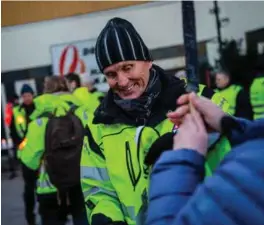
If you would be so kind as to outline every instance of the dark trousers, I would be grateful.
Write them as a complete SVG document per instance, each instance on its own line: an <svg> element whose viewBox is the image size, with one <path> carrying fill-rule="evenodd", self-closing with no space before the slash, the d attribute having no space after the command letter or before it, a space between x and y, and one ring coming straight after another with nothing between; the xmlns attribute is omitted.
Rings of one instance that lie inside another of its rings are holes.
<svg viewBox="0 0 264 225"><path fill-rule="evenodd" d="M67 211L68 213L72 215L74 225L88 225L88 221L87 217L86 212L82 190L80 185L77 185L73 187L66 191L60 191L61 203L62 210L65 212Z"/></svg>
<svg viewBox="0 0 264 225"><path fill-rule="evenodd" d="M8 158L9 170L11 174L15 174L16 170L16 166L18 165L16 155L16 149L8 149Z"/></svg>
<svg viewBox="0 0 264 225"><path fill-rule="evenodd" d="M13 144L15 146L11 149L8 149L8 160L10 176L10 179L14 178L16 175L16 171L18 168L18 166L20 163L17 157L17 153L18 145L15 141Z"/></svg>
<svg viewBox="0 0 264 225"><path fill-rule="evenodd" d="M25 216L28 223L29 224L35 224L35 216L34 212L35 204L35 195L37 176L37 171L34 171L30 169L27 167L22 163L22 173L24 181L24 191L23 195L25 210Z"/></svg>
<svg viewBox="0 0 264 225"><path fill-rule="evenodd" d="M82 197L81 187L75 187L67 191L61 191L57 193L45 194L38 195L39 209L39 213L41 217L42 225L65 225L66 223L68 214L72 215L74 225L88 225L88 222L84 205L83 196Z"/></svg>
<svg viewBox="0 0 264 225"><path fill-rule="evenodd" d="M66 223L67 217L67 213L60 205L60 198L57 193L51 193L49 194L40 194L38 195L39 209L39 213L41 217L41 224L44 225L63 225Z"/></svg>
<svg viewBox="0 0 264 225"><path fill-rule="evenodd" d="M76 225L88 225L88 220L85 207L85 204L81 187L81 185L77 185L71 189L69 193L70 205L70 211L72 215L73 219L73 224Z"/></svg>

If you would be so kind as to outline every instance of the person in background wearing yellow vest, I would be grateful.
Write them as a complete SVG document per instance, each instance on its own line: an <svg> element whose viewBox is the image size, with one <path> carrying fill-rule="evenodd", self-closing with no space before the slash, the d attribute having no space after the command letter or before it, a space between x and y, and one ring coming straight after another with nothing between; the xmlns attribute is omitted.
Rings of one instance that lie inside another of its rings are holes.
<svg viewBox="0 0 264 225"><path fill-rule="evenodd" d="M19 138L19 142L22 142L26 135L31 113L34 111L35 107L33 100L34 94L33 90L28 84L24 84L21 90L22 104L17 106L13 108L14 121L17 133ZM34 212L35 204L35 194L37 174L36 171L31 170L22 163L22 172L24 183L24 191L23 195L25 208L25 215L28 225L35 225L35 216ZM19 158L19 153L18 156Z"/></svg>
<svg viewBox="0 0 264 225"><path fill-rule="evenodd" d="M46 161L45 162L46 145L46 141L48 121L55 112L56 111L68 111L72 105L78 107L82 104L69 91L65 79L57 76L52 76L45 79L44 88L44 94L34 99L36 106L36 110L32 113L28 131L26 136L21 155L21 161L28 167L38 172L37 191L36 190L39 206L39 213L41 217L42 225L62 225L66 223L68 213L70 212L72 216L74 225L86 225L87 221L83 197L80 185L76 185L66 192L65 190L58 190L51 181L45 165ZM87 117L83 112L81 107L78 111L83 117ZM84 119L82 123L86 123Z"/></svg>
<svg viewBox="0 0 264 225"><path fill-rule="evenodd" d="M218 104L225 112L230 113L230 107L228 103L224 97L220 94L216 92L210 88L203 84L199 84L199 90L197 94L199 96L203 96L210 99L216 104L218 103ZM187 86L187 82L188 82L187 78L187 74L186 74L185 70L181 70L177 72L176 71L175 77L179 78L179 79L184 81L185 82L185 86Z"/></svg>
<svg viewBox="0 0 264 225"><path fill-rule="evenodd" d="M226 72L222 71L220 71L216 73L216 79L215 79L217 90L228 102L230 106L230 114L235 116L238 117L245 118L251 120L253 119L253 114L252 107L250 101L249 93L240 86L235 84L232 84L230 75Z"/></svg>
<svg viewBox="0 0 264 225"><path fill-rule="evenodd" d="M103 99L104 98L104 94L103 93L98 91L94 86L94 82L91 78L91 76L87 73L83 73L85 74L78 75L74 73L71 73L65 76L68 82L69 88L72 93L76 97L81 101L83 105L86 105L90 112L93 113Z"/></svg>
<svg viewBox="0 0 264 225"><path fill-rule="evenodd" d="M13 108L13 114L15 129L18 137L17 142L18 140L18 145L23 140L26 134L29 121L29 117L32 112L34 111L35 107L33 100L34 94L33 90L28 84L24 84L21 89L21 93L22 103L17 105ZM19 156L19 151L18 153L18 158Z"/></svg>
<svg viewBox="0 0 264 225"><path fill-rule="evenodd" d="M253 110L254 116L254 120L257 119L264 118L264 73L259 73L255 78L252 83L250 87L250 99Z"/></svg>
<svg viewBox="0 0 264 225"><path fill-rule="evenodd" d="M232 114L232 110L230 108L229 102L218 92L216 92L212 89L203 84L199 84L199 88L197 94L198 96L202 96L207 98L220 107L224 112L228 114ZM222 135L218 132L210 132L209 136L208 134L210 146L209 148L210 150L208 156L212 158L221 156L220 155L214 153L219 151L216 149L220 149L219 153L225 149L228 149L229 142L228 142L227 138ZM184 70L179 70L175 75L176 77L185 82L185 86L187 86L188 81L186 71ZM213 167L217 166L213 160L212 161L208 161L208 165L212 167ZM162 149L163 148L164 150L164 146L165 146L167 146L162 143L159 144L163 145ZM214 151L211 150L214 149Z"/></svg>

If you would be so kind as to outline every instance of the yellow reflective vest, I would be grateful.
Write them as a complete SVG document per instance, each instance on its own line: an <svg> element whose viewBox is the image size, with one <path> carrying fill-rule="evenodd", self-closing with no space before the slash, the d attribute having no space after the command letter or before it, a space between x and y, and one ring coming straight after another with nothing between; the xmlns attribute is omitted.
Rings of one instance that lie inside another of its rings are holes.
<svg viewBox="0 0 264 225"><path fill-rule="evenodd" d="M250 99L253 110L254 115L254 119L264 118L264 76L260 76L256 78L255 78L250 88Z"/></svg>

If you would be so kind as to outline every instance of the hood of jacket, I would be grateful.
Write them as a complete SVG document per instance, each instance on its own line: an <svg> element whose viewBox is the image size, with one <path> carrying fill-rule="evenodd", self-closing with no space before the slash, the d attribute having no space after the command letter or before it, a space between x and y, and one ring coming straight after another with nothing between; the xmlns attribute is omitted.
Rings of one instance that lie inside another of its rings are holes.
<svg viewBox="0 0 264 225"><path fill-rule="evenodd" d="M87 98L88 100L91 96L91 94L88 89L89 88L83 87L78 87L80 88L76 88L73 93L73 95L80 99L81 101L86 102L87 102Z"/></svg>
<svg viewBox="0 0 264 225"><path fill-rule="evenodd" d="M30 114L30 119L33 120L39 117L45 113L53 113L56 109L61 108L65 110L69 110L71 105L81 106L79 105L81 105L78 99L71 94L67 92L58 92L56 93L48 94L44 94L40 96L39 96L34 99L35 109L31 115Z"/></svg>

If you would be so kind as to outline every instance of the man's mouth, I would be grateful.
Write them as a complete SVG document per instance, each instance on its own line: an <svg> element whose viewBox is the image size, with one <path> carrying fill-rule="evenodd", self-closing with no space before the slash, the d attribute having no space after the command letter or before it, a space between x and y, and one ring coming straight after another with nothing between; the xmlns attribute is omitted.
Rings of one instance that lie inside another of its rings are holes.
<svg viewBox="0 0 264 225"><path fill-rule="evenodd" d="M134 86L134 84L130 86L126 89L124 90L127 91L131 91Z"/></svg>
<svg viewBox="0 0 264 225"><path fill-rule="evenodd" d="M120 89L120 93L121 92L125 94L130 94L130 93L134 87L136 85L134 84L130 85L129 87L122 89Z"/></svg>

